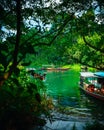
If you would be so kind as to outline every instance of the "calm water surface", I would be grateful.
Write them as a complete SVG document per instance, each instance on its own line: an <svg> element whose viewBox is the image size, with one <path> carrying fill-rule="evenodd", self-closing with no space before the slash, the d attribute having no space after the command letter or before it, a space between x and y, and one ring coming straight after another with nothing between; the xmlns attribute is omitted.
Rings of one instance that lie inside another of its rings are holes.
<svg viewBox="0 0 104 130"><path fill-rule="evenodd" d="M67 107L71 107L81 109L84 113L85 111L86 110L90 110L85 114L92 114L93 117L98 119L100 120L104 120L104 103L103 103L100 101L99 101L87 96L82 92L80 90L78 86L79 78L79 72L72 70L67 70L69 71L57 72L47 72L47 75L45 83L47 87L47 94L53 98L55 100L62 106Z"/></svg>

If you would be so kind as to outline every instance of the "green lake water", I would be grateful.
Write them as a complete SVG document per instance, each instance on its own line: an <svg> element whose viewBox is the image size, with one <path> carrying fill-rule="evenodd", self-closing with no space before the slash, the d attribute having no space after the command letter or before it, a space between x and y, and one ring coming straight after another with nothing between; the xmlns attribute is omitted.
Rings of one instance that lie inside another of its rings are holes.
<svg viewBox="0 0 104 130"><path fill-rule="evenodd" d="M66 107L72 107L74 108L81 109L81 111L85 113L86 111L86 115L88 114L92 114L92 117L96 118L100 120L104 120L104 103L102 103L102 102L87 96L79 89L79 84L78 86L79 80L79 72L69 69L71 70L60 72L62 71L54 72L47 72L47 74L45 84L47 87L47 94L59 103L59 105Z"/></svg>
<svg viewBox="0 0 104 130"><path fill-rule="evenodd" d="M60 72L62 71L56 72L48 72L47 74L46 81L47 91L48 95L53 97L55 99L59 100L60 104L62 103L62 105L69 105L73 106L74 104L74 106L78 104L77 103L80 99L80 92L78 86L79 77L79 73L71 70L67 71L64 71Z"/></svg>

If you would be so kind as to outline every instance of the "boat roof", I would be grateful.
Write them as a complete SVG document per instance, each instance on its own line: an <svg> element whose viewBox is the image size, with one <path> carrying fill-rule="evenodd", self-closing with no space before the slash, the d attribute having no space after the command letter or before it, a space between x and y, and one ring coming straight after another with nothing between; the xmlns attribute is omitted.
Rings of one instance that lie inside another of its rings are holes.
<svg viewBox="0 0 104 130"><path fill-rule="evenodd" d="M37 69L33 68L26 68L26 71L35 71Z"/></svg>
<svg viewBox="0 0 104 130"><path fill-rule="evenodd" d="M81 76L84 77L96 77L96 74L95 76L93 72L80 72Z"/></svg>
<svg viewBox="0 0 104 130"><path fill-rule="evenodd" d="M94 74L97 76L104 78L104 71L100 72L95 72Z"/></svg>

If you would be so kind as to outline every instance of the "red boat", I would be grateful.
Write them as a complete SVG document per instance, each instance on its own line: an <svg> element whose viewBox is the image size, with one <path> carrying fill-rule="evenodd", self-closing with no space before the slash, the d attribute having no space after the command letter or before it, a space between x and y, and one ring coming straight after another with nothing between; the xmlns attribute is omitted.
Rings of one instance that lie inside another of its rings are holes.
<svg viewBox="0 0 104 130"><path fill-rule="evenodd" d="M94 73L90 72L81 72L80 75L80 89L81 89L87 94L97 99L104 101L104 72L98 72Z"/></svg>

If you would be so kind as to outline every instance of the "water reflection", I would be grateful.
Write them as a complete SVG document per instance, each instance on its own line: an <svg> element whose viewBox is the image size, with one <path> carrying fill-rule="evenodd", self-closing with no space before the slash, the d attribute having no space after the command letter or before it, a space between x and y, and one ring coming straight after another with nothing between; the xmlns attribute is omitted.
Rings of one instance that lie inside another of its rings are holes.
<svg viewBox="0 0 104 130"><path fill-rule="evenodd" d="M71 70L63 72L51 72L47 74L47 78L46 82L47 88L47 93L55 99L57 99L60 104L65 106L66 104L66 106L70 105L74 107L77 105L78 105L78 101L80 100L80 92L78 88L78 83L79 77L78 79L79 75L78 77L79 74L78 73Z"/></svg>
<svg viewBox="0 0 104 130"><path fill-rule="evenodd" d="M87 114L91 113L93 119L104 120L104 104L101 102L93 98L86 96L83 92L79 90L78 84L79 80L79 72L74 71L72 70L68 70L70 71L58 72L51 72L47 73L47 78L45 83L47 87L47 94L52 97L53 97L53 99L57 100L58 104L65 107L73 107L78 109L84 112L87 110L86 113Z"/></svg>

